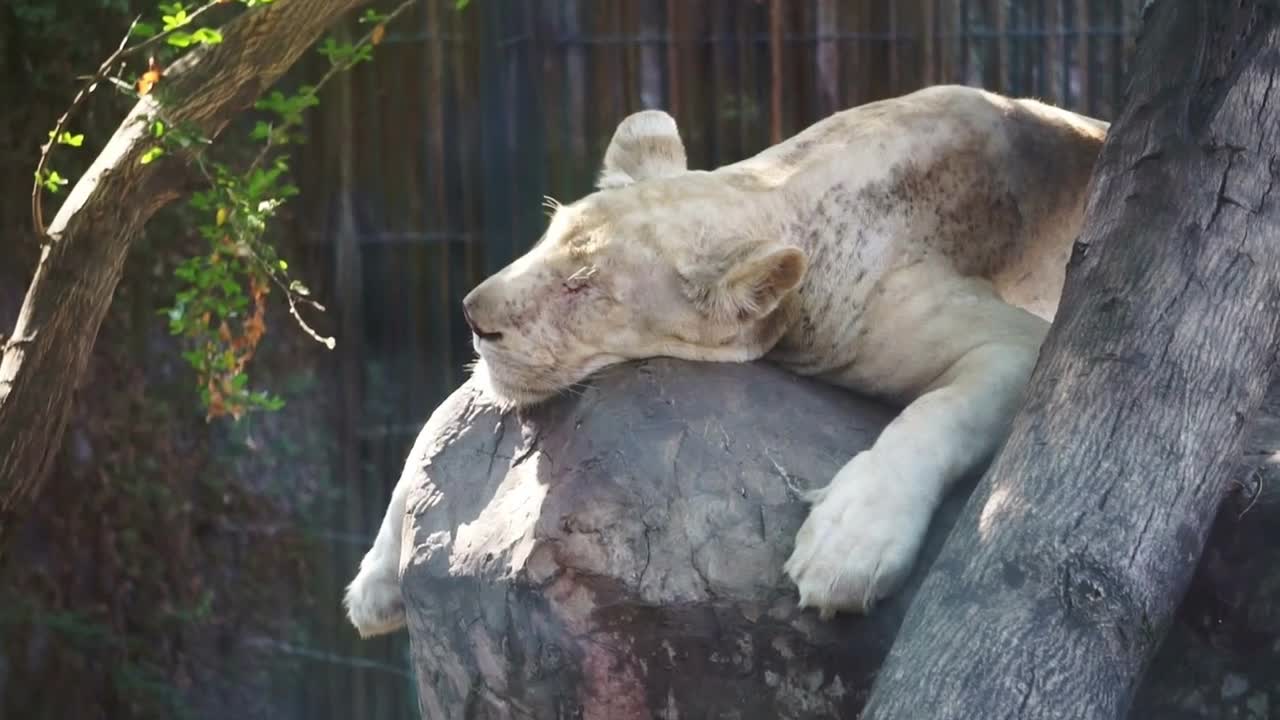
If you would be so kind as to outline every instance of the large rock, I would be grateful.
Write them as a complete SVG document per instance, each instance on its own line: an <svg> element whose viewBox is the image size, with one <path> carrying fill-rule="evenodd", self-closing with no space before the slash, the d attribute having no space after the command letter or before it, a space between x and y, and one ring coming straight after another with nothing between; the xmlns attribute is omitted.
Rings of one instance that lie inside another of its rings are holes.
<svg viewBox="0 0 1280 720"><path fill-rule="evenodd" d="M418 440L405 468L415 482L408 503L402 582L421 706L425 718L855 718L922 575L939 548L974 480L957 489L938 515L916 572L905 590L879 606L869 618L844 616L822 623L812 611L801 612L781 570L806 509L799 496L804 490L824 485L855 452L868 447L893 411L832 387L796 377L764 364L717 365L654 360L611 370L577 392L533 410L503 413L468 383L437 409ZM1263 680L1230 669L1227 648L1208 659L1159 661L1141 704L1164 717L1249 717L1214 713L1277 702ZM1168 646L1204 655L1224 623L1205 617L1222 609L1189 603L1191 617L1176 627ZM1257 559L1225 559L1213 548L1206 556L1218 577L1260 572ZM1276 610L1256 610L1270 637L1250 636L1250 647L1278 655ZM1214 548L1238 542L1237 521L1221 523ZM1194 676L1199 695L1173 682Z"/></svg>

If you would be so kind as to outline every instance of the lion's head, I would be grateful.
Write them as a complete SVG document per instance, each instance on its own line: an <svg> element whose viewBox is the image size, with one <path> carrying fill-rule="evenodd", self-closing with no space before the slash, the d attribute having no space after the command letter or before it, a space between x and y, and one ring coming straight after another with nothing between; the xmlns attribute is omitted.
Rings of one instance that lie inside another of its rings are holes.
<svg viewBox="0 0 1280 720"><path fill-rule="evenodd" d="M776 343L786 326L785 299L803 278L808 260L801 250L784 242L783 222L770 204L779 202L766 187L745 177L687 170L684 148L672 117L658 110L629 115L617 128L605 156L597 191L572 204L557 206L544 236L529 252L473 289L464 299L464 310L481 360L476 371L498 397L516 404L530 404L549 397L605 366L626 360L662 356L711 361L745 361L760 357Z"/></svg>

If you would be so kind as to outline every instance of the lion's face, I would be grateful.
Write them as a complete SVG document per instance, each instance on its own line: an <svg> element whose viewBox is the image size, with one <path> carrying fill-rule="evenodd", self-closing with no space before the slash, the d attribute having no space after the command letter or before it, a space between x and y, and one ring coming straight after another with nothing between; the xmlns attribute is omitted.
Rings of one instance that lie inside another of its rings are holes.
<svg viewBox="0 0 1280 720"><path fill-rule="evenodd" d="M663 112L648 111L629 116L619 127L606 154L599 191L555 211L545 235L532 250L473 289L463 303L480 360L476 371L498 397L516 404L530 404L549 397L606 366L626 360L662 356L714 361L747 361L763 355L786 328L782 302L803 277L807 259L799 249L782 244L777 230L753 221L747 213L725 218L726 194L737 193L706 173L688 172L674 121Z"/></svg>

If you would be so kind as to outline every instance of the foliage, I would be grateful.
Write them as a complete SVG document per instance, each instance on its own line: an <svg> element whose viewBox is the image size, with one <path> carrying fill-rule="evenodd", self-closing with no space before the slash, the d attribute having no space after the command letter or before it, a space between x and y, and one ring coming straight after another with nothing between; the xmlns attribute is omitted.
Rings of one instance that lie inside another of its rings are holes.
<svg viewBox="0 0 1280 720"><path fill-rule="evenodd" d="M279 673L283 658L249 643L255 640L304 647L290 619L318 614L307 591L326 570L307 566L311 557L323 557L304 527L327 511L331 440L314 419L328 413L322 394L290 384L312 378L308 341L295 333L259 348L266 327L287 324L285 312L309 303L309 294L268 232L281 206L296 192L289 180L289 149L302 141L302 118L319 101L321 84L272 92L218 145L168 121L163 110L150 122L153 144L141 162L181 153L206 173L207 184L186 207L156 217L136 243L73 409L73 417L50 483L10 548L15 561L0 576L0 596L13 599L0 614L0 717L179 718L208 707L208 694L223 684L258 696L251 702L275 704L266 670ZM52 203L63 197L108 137L128 103L145 94L166 101L165 69L183 54L223 41L217 25L263 0L154 8L154 0L10 0L0 5L0 68L18 102L0 110L0 135L28 139L8 149L12 163L0 170L11 198L23 198L21 186L34 180L39 197ZM35 246L16 242L22 260L0 264L0 316L7 311L5 294L25 284ZM246 411L280 407L281 397L251 388L244 370L251 360L254 379L288 399L298 412L245 416ZM364 13L367 45L382 41L390 14ZM368 53L337 42L334 71ZM33 175L35 145L46 140L54 162ZM17 237L19 209L0 204L6 235ZM105 71L84 75L117 50L118 37L128 34L127 44ZM63 119L53 122L78 81L84 92ZM240 422L203 427L199 417L238 414ZM190 370L171 372L181 351ZM148 11L130 31L125 29L138 10ZM241 712L200 716L251 717ZM201 393L189 392L193 372ZM327 596L318 607L335 608Z"/></svg>
<svg viewBox="0 0 1280 720"><path fill-rule="evenodd" d="M297 324L312 337L332 350L336 341L313 330L298 311L301 305L323 311L303 283L290 277L287 262L266 238L270 218L298 189L288 181L288 147L305 141L300 130L305 110L319 104L319 89L335 74L372 59L373 48L385 38L386 25L417 1L405 0L389 14L367 9L359 21L373 27L355 43L326 37L317 50L330 62L330 70L315 85L305 85L289 94L275 89L254 106L262 115L249 134L249 141L260 149L245 168L211 157L212 140L168 121L163 110L150 120L154 143L139 159L147 164L173 151L192 158L209 185L191 198L190 207L200 215L199 232L208 244L207 251L180 264L174 273L184 283L163 313L168 317L170 332L185 339L188 349L182 354L196 374L200 397L210 419L226 415L238 419L251 410L276 410L284 404L278 396L251 388L246 368L265 332L265 301L273 286L281 291ZM153 94L164 108L164 68L189 49L223 42L221 31L202 24L205 16L235 3L246 8L270 4L273 0L210 0L196 7L182 2L161 3L153 14L135 21L121 46L99 68L51 132L36 169L32 205L37 232L44 234L42 194L59 192L70 180L47 164L54 147L81 147L85 135L68 129L70 116L99 83L105 81L134 100ZM125 60L148 52L147 65L132 78L124 76ZM25 13L35 13L35 5L27 4Z"/></svg>

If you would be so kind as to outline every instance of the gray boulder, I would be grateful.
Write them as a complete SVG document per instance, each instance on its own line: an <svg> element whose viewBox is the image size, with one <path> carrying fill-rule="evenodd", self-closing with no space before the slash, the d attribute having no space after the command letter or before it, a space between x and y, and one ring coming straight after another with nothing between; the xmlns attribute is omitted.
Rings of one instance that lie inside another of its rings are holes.
<svg viewBox="0 0 1280 720"><path fill-rule="evenodd" d="M938 513L916 572L905 588L866 617L843 615L824 623L811 611L801 611L781 569L806 511L801 492L824 485L853 454L869 446L894 411L851 394L762 364L720 365L654 359L610 370L571 394L531 410L502 412L468 382L435 411L407 461L414 484L408 502L402 583L421 707L424 718L665 718L855 718L915 591L977 478L957 489ZM1213 651L1214 622L1205 623L1203 608L1189 602L1197 616L1175 627L1168 645L1211 658L1177 659L1149 681L1140 703L1161 716L1202 717L1236 703L1244 712L1265 702L1277 683L1235 671L1227 651ZM1220 524L1215 546L1237 543L1239 533ZM1275 611L1251 611L1279 638ZM1192 675L1199 688L1167 687ZM1252 565L1225 570L1228 575L1260 571ZM1219 576L1224 561L1210 549Z"/></svg>

